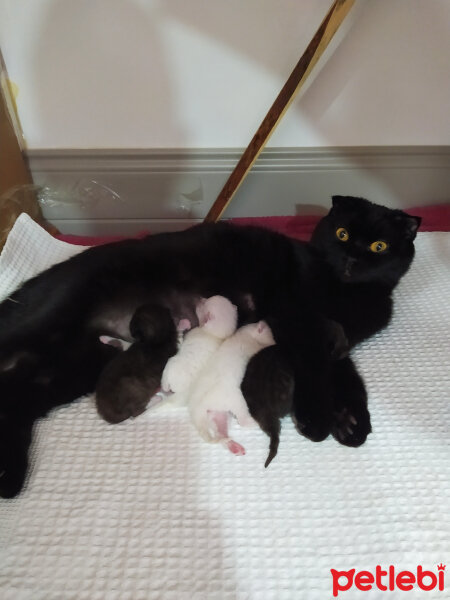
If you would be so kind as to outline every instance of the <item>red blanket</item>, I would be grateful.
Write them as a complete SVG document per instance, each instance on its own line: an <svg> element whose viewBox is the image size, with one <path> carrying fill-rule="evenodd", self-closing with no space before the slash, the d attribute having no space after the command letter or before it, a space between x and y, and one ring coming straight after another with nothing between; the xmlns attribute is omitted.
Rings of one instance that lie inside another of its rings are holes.
<svg viewBox="0 0 450 600"><path fill-rule="evenodd" d="M308 240L316 224L321 217L319 216L274 216L270 217L259 217L237 218L231 219L231 222L242 225L260 225L287 235L294 238L304 240ZM420 231L450 231L450 204L442 204L423 207L414 208L406 210L409 214L422 217L422 221ZM59 239L73 244L90 246L103 244L124 239L124 236L81 236L60 234L56 236ZM143 237L151 232L140 232L135 237Z"/></svg>

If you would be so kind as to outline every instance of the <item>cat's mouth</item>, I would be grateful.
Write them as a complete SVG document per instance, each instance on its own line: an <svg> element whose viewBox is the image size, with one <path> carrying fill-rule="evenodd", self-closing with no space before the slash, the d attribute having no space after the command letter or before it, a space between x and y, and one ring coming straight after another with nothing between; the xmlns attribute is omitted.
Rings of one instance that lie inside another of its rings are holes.
<svg viewBox="0 0 450 600"><path fill-rule="evenodd" d="M347 259L344 266L344 278L349 280L352 276L353 268L356 262L356 258L347 258Z"/></svg>

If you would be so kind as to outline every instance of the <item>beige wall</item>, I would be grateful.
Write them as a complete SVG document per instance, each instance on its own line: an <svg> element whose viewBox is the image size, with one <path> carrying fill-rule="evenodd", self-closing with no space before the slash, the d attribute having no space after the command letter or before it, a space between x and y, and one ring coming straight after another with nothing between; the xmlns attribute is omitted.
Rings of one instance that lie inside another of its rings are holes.
<svg viewBox="0 0 450 600"><path fill-rule="evenodd" d="M241 147L245 146L332 2L329 0L0 0L0 41L11 78L19 86L18 107L29 148L162 148ZM422 145L450 143L450 88L449 67L450 45L450 0L360 0L353 10L346 35L303 95L296 100L270 142L271 146Z"/></svg>

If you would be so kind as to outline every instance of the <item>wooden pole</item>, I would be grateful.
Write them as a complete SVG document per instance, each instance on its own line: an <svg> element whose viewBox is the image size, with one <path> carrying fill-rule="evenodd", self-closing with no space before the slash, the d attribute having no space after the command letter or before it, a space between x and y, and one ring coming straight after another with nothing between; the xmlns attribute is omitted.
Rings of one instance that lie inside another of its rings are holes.
<svg viewBox="0 0 450 600"><path fill-rule="evenodd" d="M323 21L277 97L245 151L225 184L207 215L204 221L215 222L219 220L235 193L267 142L270 136L304 83L353 5L356 0L335 0Z"/></svg>

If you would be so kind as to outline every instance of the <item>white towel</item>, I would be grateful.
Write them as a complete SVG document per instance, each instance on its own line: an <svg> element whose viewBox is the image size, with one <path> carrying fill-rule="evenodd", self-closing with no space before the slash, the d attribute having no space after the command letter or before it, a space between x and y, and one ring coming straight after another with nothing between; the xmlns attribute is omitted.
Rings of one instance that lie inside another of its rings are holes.
<svg viewBox="0 0 450 600"><path fill-rule="evenodd" d="M331 438L317 445L298 435L288 418L283 423L279 453L268 469L264 469L269 439L259 430L233 428L233 437L247 448L247 456L234 457L220 446L208 445L198 438L183 408L148 411L147 416L114 426L101 422L89 397L57 410L38 424L32 451L32 469L25 492L15 500L0 501L0 599L7 600L324 600L333 598L331 569L375 571L376 565L415 572L418 565L437 574L436 565L449 559L450 451L449 447L450 345L450 233L420 233L417 238L415 263L395 292L395 316L388 329L360 346L353 354L368 387L374 432L363 447L354 450L340 445ZM79 249L53 241L33 243L48 236L27 218L19 218L0 260L2 292L9 295L12 284ZM450 576L446 573L445 592L414 590L407 592L358 591L354 586L337 597L346 599L442 599L450 594Z"/></svg>
<svg viewBox="0 0 450 600"><path fill-rule="evenodd" d="M0 256L0 300L5 298L25 281L56 263L63 261L86 249L86 247L69 244L56 239L35 222L25 213L20 214L10 232Z"/></svg>

